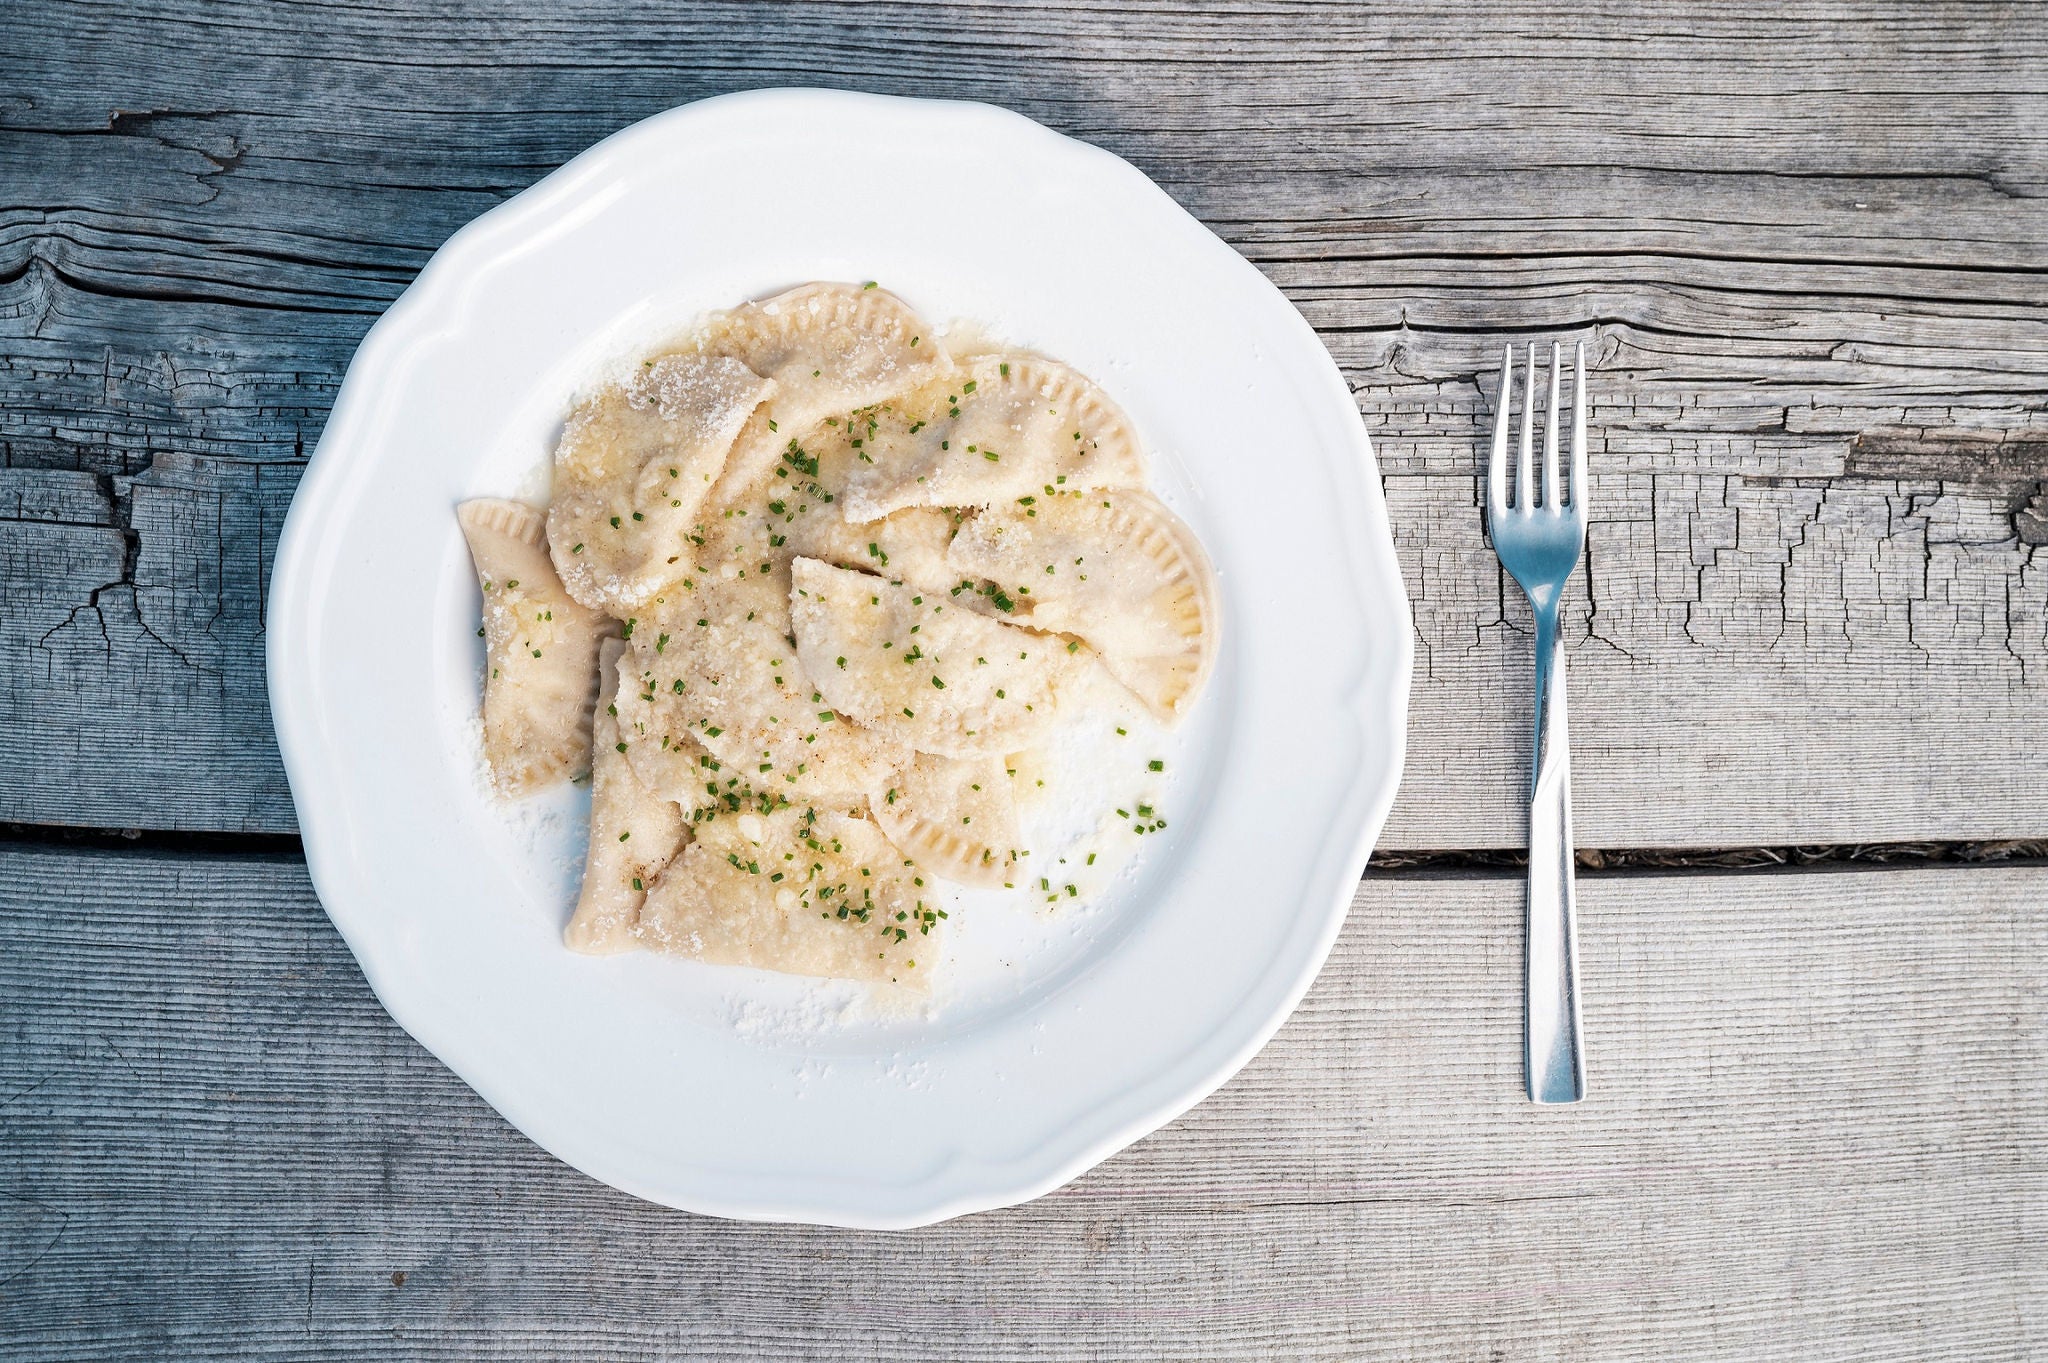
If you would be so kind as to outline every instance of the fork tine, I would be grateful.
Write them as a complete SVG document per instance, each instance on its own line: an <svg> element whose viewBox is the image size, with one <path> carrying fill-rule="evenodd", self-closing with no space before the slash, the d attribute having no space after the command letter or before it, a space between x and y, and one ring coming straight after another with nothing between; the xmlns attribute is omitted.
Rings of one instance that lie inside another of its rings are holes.
<svg viewBox="0 0 2048 1363"><path fill-rule="evenodd" d="M1577 344L1571 463L1570 504L1573 512L1583 515L1587 504L1586 416L1587 406L1584 355L1584 345L1582 341Z"/></svg>
<svg viewBox="0 0 2048 1363"><path fill-rule="evenodd" d="M1503 368L1497 407L1497 417L1491 458L1488 465L1488 501L1489 523L1506 513L1506 480L1512 388L1512 344L1504 348Z"/></svg>
<svg viewBox="0 0 2048 1363"><path fill-rule="evenodd" d="M1528 348L1520 436L1519 457L1516 469L1515 496L1515 508L1518 513L1528 513L1532 508L1531 498L1533 411L1535 395L1536 362L1534 342Z"/></svg>
<svg viewBox="0 0 2048 1363"><path fill-rule="evenodd" d="M1541 498L1545 509L1556 513L1561 509L1562 499L1559 477L1559 453L1562 419L1560 403L1560 346L1553 342L1549 368L1548 404L1545 409L1545 433Z"/></svg>

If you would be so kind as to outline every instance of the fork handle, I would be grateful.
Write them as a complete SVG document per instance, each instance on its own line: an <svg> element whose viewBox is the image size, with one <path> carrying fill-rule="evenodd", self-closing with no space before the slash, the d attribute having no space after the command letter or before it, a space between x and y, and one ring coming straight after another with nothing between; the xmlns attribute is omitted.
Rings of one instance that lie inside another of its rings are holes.
<svg viewBox="0 0 2048 1363"><path fill-rule="evenodd" d="M1529 825L1525 971L1527 1089L1533 1103L1574 1103L1585 1096L1585 1073L1580 1024L1575 917L1574 858L1571 825L1569 761L1564 662L1554 601L1548 610L1536 610L1536 727Z"/></svg>

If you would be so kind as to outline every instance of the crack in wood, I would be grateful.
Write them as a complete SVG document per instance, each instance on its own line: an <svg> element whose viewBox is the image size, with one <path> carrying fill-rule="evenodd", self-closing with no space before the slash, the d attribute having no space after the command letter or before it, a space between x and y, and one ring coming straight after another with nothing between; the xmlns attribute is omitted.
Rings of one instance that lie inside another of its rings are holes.
<svg viewBox="0 0 2048 1363"><path fill-rule="evenodd" d="M1635 873L1654 871L1755 872L1862 865L1981 864L2048 865L2048 839L2000 839L1963 842L1901 842L1753 847L1640 848L1577 848L1576 861L1580 874ZM1526 852L1512 848L1430 851L1376 850L1368 867L1369 873L1456 872L1527 868Z"/></svg>
<svg viewBox="0 0 2048 1363"><path fill-rule="evenodd" d="M1657 870L1741 871L1856 864L1987 863L2031 864L2048 859L2048 838L1968 841L1864 843L1762 847L1578 848L1578 866L1586 873ZM303 858L299 837L286 834L236 834L169 830L121 829L0 822L0 852L10 846L51 846L122 852L241 858ZM1453 871L1483 871L1526 868L1526 855L1516 848L1382 849L1374 853L1368 868L1372 874Z"/></svg>
<svg viewBox="0 0 2048 1363"><path fill-rule="evenodd" d="M1922 431L1875 430L1858 433L1849 443L1842 475L1847 478L1939 483L1964 487L1989 495L2004 494L2031 496L2048 484L2048 439L2006 439Z"/></svg>
<svg viewBox="0 0 2048 1363"><path fill-rule="evenodd" d="M2048 487L2030 498L2026 505L2014 512L2014 531L2020 542L2031 547L2048 546Z"/></svg>
<svg viewBox="0 0 2048 1363"><path fill-rule="evenodd" d="M34 1227L39 1231L42 1222L54 1218L55 1224L48 1237L25 1262L0 1278L0 1290L24 1279L57 1248L71 1224L70 1214L31 1197L15 1192L0 1192L0 1199L5 1199L9 1207L28 1207L39 1215ZM18 1232L8 1225L10 1233L0 1244L0 1249L8 1249L19 1245ZM28 1092L40 1089L45 1081L38 1081Z"/></svg>
<svg viewBox="0 0 2048 1363"><path fill-rule="evenodd" d="M248 801L235 793L234 773L283 792L274 752L263 685L262 583L297 469L161 454L140 475L111 477L87 471L0 469L0 532L0 664L10 664L0 692L0 712L70 752L109 750L108 723L124 715L103 774L90 765L68 782L39 780L46 749L30 743L0 747L0 785L10 792L10 813L60 817L82 800L125 823L178 825L191 809ZM133 793L108 804L108 782L130 782ZM267 820L257 813L235 821L261 829ZM198 815L201 828L218 821L211 811ZM256 808L277 806L273 795Z"/></svg>

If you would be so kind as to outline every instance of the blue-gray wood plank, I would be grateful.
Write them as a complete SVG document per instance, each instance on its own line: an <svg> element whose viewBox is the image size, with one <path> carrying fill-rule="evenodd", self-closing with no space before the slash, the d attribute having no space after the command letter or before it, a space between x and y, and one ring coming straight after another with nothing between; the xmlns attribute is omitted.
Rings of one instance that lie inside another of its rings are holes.
<svg viewBox="0 0 2048 1363"><path fill-rule="evenodd" d="M1324 332L1377 439L1418 624L1411 791L1393 815L1387 846L1441 848L1512 845L1526 665L1524 622L1479 539L1471 475L1504 336L1582 336L1594 342L1598 487L1585 582L1569 603L1583 838L1603 847L2042 836L2048 781L2036 738L2048 704L2048 312L2048 30L2021 8L1967 4L1778 5L1757 16L1672 0L1588 14L1537 3L1086 7L1058 3L687 7L254 4L64 2L9 9L0 118L0 466L49 485L63 510L0 513L0 819L47 824L289 833L295 822L271 736L261 669L263 583L280 518L357 339L451 231L622 125L686 99L787 82L996 100L1128 156L1266 270Z"/></svg>
<svg viewBox="0 0 2048 1363"><path fill-rule="evenodd" d="M603 1188L539 1152L397 1029L369 994L293 859L0 849L0 1355L13 1363L262 1359L927 1359L1680 1360L2026 1363L2047 1351L2048 1003L2038 964L2048 946L2048 867L1589 877L1581 885L1596 1085L1576 1109L1535 1108L1520 1093L1519 886L1513 879L1369 878L1327 969L1295 1017L1250 1068L1191 1114L1057 1194L1026 1206L899 1235L733 1224L666 1211Z"/></svg>

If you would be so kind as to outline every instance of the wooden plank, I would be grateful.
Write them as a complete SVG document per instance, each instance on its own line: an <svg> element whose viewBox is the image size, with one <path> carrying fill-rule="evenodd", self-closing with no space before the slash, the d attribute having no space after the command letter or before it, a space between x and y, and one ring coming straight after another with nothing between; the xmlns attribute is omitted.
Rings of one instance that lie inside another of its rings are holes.
<svg viewBox="0 0 2048 1363"><path fill-rule="evenodd" d="M90 473L14 468L0 492L0 727L25 739L0 745L0 804L9 820L244 832L291 828L290 797L275 748L264 682L262 611L270 561L297 476L295 468L162 453L141 475L107 478ZM64 520L38 514L61 501ZM10 488L22 511L6 515Z"/></svg>
<svg viewBox="0 0 2048 1363"><path fill-rule="evenodd" d="M18 849L0 853L0 1353L19 1360L222 1357L1003 1359L1033 1357L2023 1360L2048 1348L2038 1304L2048 1290L2048 1018L2038 963L2048 944L2048 868L1588 877L1582 883L1594 1091L1577 1109L1536 1109L1519 1096L1518 889L1510 879L1369 878L1329 966L1295 1017L1248 1070L1194 1112L1056 1195L1027 1206L897 1236L725 1223L661 1211L592 1184L527 1144L388 1021L289 861Z"/></svg>
<svg viewBox="0 0 2048 1363"><path fill-rule="evenodd" d="M2048 442L2015 438L2041 421L2037 399L2011 397L1960 416L1844 391L1829 399L1850 409L1792 411L1784 388L1669 374L1638 358L1646 337L1590 328L1589 345L1607 359L1595 376L1592 524L1580 575L1566 601L1577 822L1585 846L1753 846L1782 829L1794 843L2029 837L2048 815L2048 774L2037 758L2048 707L2048 577L2020 517L2048 483ZM1409 786L1382 843L1392 848L1519 845L1531 658L1528 608L1485 542L1477 514L1483 426L1493 409L1498 336L1425 335L1337 339L1381 348L1361 375L1360 400L1377 431L1396 537L1417 619L1418 664ZM2048 365L2047 348L2012 355L2013 374ZM1979 418L2010 426L1960 437ZM1795 359L1781 370L1797 393Z"/></svg>
<svg viewBox="0 0 2048 1363"><path fill-rule="evenodd" d="M18 16L0 187L0 466L99 477L105 510L54 529L0 518L0 708L0 819L93 825L289 832L293 826L261 687L260 592L279 517L359 336L450 231L620 125L688 98L787 80L994 99L1127 155L1264 268L1324 333L1377 440L1418 625L1411 781L1384 845L1448 849L1519 842L1525 620L1478 536L1472 472L1502 338L1587 337L1597 354L1598 504L1583 589L1570 600L1581 841L1609 847L2042 836L2048 784L2035 736L2048 714L2048 586L2035 552L2048 538L2048 117L2048 31L1970 4L1877 6L1850 32L1829 9L1791 4L1762 17L1673 2L1576 17L1570 45L1531 45L1556 16L1534 2L1372 12L1250 4L1123 13L1057 5L699 6L624 20L594 3L462 17L425 4L342 11L281 1L230 12L167 0L143 12L74 1Z"/></svg>

